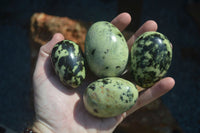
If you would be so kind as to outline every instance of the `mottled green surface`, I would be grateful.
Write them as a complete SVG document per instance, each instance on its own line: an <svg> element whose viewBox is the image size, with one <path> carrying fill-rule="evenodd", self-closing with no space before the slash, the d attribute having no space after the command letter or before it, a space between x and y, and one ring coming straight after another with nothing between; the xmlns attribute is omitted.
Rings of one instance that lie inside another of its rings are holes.
<svg viewBox="0 0 200 133"><path fill-rule="evenodd" d="M138 92L135 86L135 85L128 81L121 78L115 77L108 77L110 78L106 78L100 79L90 84L87 88L85 92L83 97L84 103L85 106L88 111L95 116L100 117L112 117L121 114L131 108L135 103L138 97Z"/></svg>
<svg viewBox="0 0 200 133"><path fill-rule="evenodd" d="M60 81L65 85L68 85L74 88L78 87L82 82L85 78L85 72L84 59L80 48L77 44L73 42L68 40L64 40L56 44L53 49L51 55L51 60L56 73L59 77Z"/></svg>
<svg viewBox="0 0 200 133"><path fill-rule="evenodd" d="M126 66L128 59L128 49L125 38L122 34L115 26L108 22L104 21L100 21L93 24L90 28L86 36L85 47L85 51L86 57L89 67L93 73L94 72L97 76L101 77L114 76L119 76L124 70Z"/></svg>
<svg viewBox="0 0 200 133"><path fill-rule="evenodd" d="M134 82L140 86L146 88L150 87L153 85L165 75L167 71L170 66L172 58L172 48L171 48L169 40L162 34L157 32L146 32L137 38L133 45L131 49L131 71L133 78Z"/></svg>

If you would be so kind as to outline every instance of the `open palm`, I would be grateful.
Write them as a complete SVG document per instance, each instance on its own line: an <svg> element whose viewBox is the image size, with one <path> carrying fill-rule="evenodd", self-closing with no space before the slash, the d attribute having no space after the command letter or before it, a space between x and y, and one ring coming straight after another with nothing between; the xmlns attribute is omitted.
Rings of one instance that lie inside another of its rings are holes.
<svg viewBox="0 0 200 133"><path fill-rule="evenodd" d="M53 36L52 40L45 45L40 48L40 50L36 67L33 78L34 92L34 98L36 117L36 126L40 131L44 130L48 132L63 133L100 133L108 133L113 131L120 122L128 115L132 113L138 109L154 100L166 93L173 88L175 82L172 78L168 77L161 80L152 87L147 90L140 95L136 103L129 111L122 114L116 117L108 118L98 118L91 115L86 111L83 104L82 95L84 90L91 81L95 79L91 74L87 77L85 82L79 87L75 89L69 89L62 85L58 78L55 74L51 64L50 57L51 51L54 45L58 42L64 39L62 34L57 33ZM136 38L141 34L147 31L157 31L157 24L153 21L147 21L138 30L127 42L129 49ZM125 29L132 19L128 13L121 13L115 18L111 22L121 31ZM37 126L37 124L42 125L44 126Z"/></svg>

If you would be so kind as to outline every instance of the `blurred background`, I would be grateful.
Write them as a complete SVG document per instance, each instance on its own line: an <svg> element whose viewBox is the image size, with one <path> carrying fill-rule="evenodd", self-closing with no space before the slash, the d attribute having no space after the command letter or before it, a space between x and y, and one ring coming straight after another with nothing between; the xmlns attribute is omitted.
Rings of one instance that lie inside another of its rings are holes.
<svg viewBox="0 0 200 133"><path fill-rule="evenodd" d="M147 20L155 20L158 24L158 31L166 35L173 44L173 61L167 76L172 76L176 82L174 89L161 98L165 106L169 109L171 114L178 124L184 133L200 133L200 127L200 60L200 0L83 0L16 0L1 0L0 3L0 133L4 133L7 130L18 132L22 131L33 119L34 113L31 101L31 87L32 89L31 64L30 35L30 19L33 14L37 12L43 12L52 15L64 17L68 17L72 19L79 20L86 22L94 22L102 20L110 21L118 14L125 11L130 13L133 19L132 22L126 30L133 32ZM175 130L173 133L177 133Z"/></svg>

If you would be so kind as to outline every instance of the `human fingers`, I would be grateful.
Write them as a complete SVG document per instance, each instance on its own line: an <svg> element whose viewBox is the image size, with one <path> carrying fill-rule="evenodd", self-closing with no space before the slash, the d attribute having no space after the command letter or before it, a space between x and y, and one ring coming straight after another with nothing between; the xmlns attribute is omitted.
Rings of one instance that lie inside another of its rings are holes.
<svg viewBox="0 0 200 133"><path fill-rule="evenodd" d="M169 91L174 87L175 83L174 79L170 77L166 77L168 78L165 78L161 80L153 86L142 93L139 97L135 105L128 111L127 110L127 115L128 115L134 112L145 105L146 105L150 103L155 100L161 96L165 94Z"/></svg>
<svg viewBox="0 0 200 133"><path fill-rule="evenodd" d="M131 21L131 17L129 13L127 13L125 12L120 14L112 20L111 23L117 27L120 31L122 31L129 25Z"/></svg>
<svg viewBox="0 0 200 133"><path fill-rule="evenodd" d="M51 51L56 43L63 40L64 38L62 34L58 33L56 33L49 42L41 47L38 55L38 59L36 65L35 71L33 76L37 78L38 76L42 74L43 75L45 74L43 74L44 72L45 64L48 58L51 53Z"/></svg>
<svg viewBox="0 0 200 133"><path fill-rule="evenodd" d="M60 33L55 33L50 41L46 44L41 47L40 50L39 57L41 53L43 56L43 54L48 56L51 52L52 48L53 50L54 45L60 41L64 40L64 36Z"/></svg>
<svg viewBox="0 0 200 133"><path fill-rule="evenodd" d="M132 36L127 42L129 49L130 50L134 42L139 36L145 32L152 31L156 31L158 27L156 22L152 20L149 20L147 21L136 31L134 35L132 35Z"/></svg>

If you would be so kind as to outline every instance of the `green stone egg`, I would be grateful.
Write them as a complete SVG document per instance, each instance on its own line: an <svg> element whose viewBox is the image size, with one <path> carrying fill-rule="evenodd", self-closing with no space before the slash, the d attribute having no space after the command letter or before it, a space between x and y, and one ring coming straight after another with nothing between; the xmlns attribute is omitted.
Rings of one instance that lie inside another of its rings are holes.
<svg viewBox="0 0 200 133"><path fill-rule="evenodd" d="M64 40L56 44L52 50L51 57L52 64L54 69L60 80L64 85L70 86L74 88L78 87L82 82L85 78L85 71L84 60L82 52L79 46L75 43L71 41L67 40Z"/></svg>
<svg viewBox="0 0 200 133"><path fill-rule="evenodd" d="M117 77L108 77L110 78L106 78L100 79L90 84L87 88L83 96L83 99L85 107L88 111L90 113L95 116L103 118L112 117L119 115L128 110L134 105L138 97L138 92L135 85L128 81L124 79Z"/></svg>
<svg viewBox="0 0 200 133"><path fill-rule="evenodd" d="M171 63L172 57L172 50L170 42L167 38L167 37L160 33L151 31L152 32L146 32L137 38L133 45L131 49L131 74L133 78L133 81L138 85L144 88L147 88L152 86L164 76L169 68Z"/></svg>
<svg viewBox="0 0 200 133"><path fill-rule="evenodd" d="M128 61L128 52L129 52L126 41L124 37L120 31L112 24L108 22L104 21L100 21L93 24L88 31L87 36L86 34L85 49L85 53L87 62L90 69L93 73L99 77L118 76L120 76L125 69L126 66Z"/></svg>

